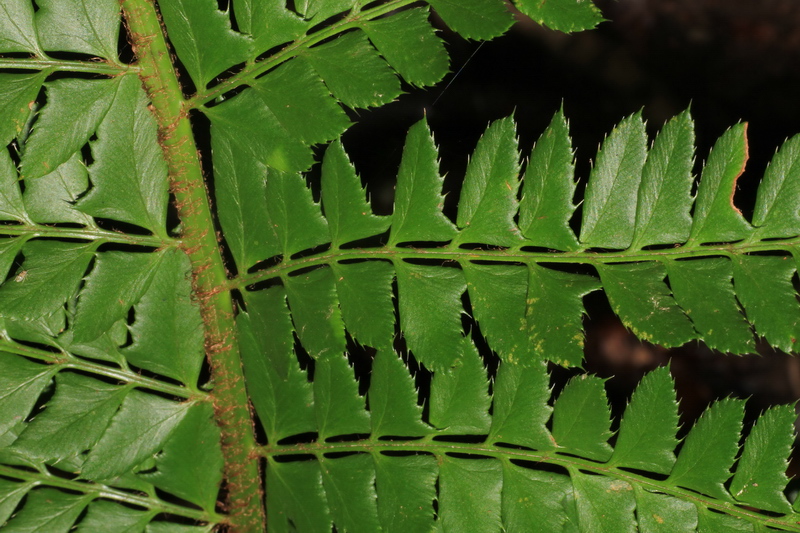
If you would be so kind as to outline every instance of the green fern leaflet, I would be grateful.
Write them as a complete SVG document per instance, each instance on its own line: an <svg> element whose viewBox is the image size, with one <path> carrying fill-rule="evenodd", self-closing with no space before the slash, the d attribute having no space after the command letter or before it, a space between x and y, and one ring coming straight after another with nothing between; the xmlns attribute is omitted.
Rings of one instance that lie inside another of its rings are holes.
<svg viewBox="0 0 800 533"><path fill-rule="evenodd" d="M340 138L351 122L347 111L387 105L409 86L431 86L449 71L445 46L431 23L431 10L465 39L490 39L506 33L515 19L501 0L292 1L231 0L163 0L71 0L5 0L0 7L0 400L0 524L4 532L366 531L728 531L800 530L800 504L787 498L787 460L793 441L794 409L771 407L749 428L743 427L744 401L725 399L712 405L682 440L678 439L678 405L668 367L643 378L618 424L613 425L602 379L581 373L554 395L547 365L582 365L584 295L603 290L616 313L640 338L669 347L699 340L722 352L751 352L755 336L791 352L800 332L800 310L794 285L800 230L800 136L778 150L760 185L752 220L745 219L730 199L747 160L746 124L735 125L715 143L695 188L693 122L687 111L670 120L650 143L640 113L622 120L600 147L581 205L576 207L573 152L566 117L559 110L534 146L521 151L512 117L491 123L471 154L454 217L446 216L437 148L424 118L410 127L398 169L394 212L377 217ZM540 23L565 32L590 29L603 20L595 6L584 0L515 0L516 9ZM210 148L198 154L199 123L210 128ZM308 187L306 172L319 163L319 190Z"/></svg>

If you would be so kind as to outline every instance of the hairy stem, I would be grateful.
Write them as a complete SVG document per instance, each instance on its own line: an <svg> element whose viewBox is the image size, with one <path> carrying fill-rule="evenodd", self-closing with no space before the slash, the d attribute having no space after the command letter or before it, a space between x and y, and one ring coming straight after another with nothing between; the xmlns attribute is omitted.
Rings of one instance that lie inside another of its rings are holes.
<svg viewBox="0 0 800 533"><path fill-rule="evenodd" d="M212 374L213 389L212 395L217 423L221 429L226 478L228 521L231 532L262 531L265 517L262 500L259 465L248 397L244 384L237 342L235 336L233 306L230 293L226 289L228 280L217 240L212 214L198 154L182 91L175 72L153 0L122 0L122 6L143 84L151 100L153 110L159 126L161 144L168 164L172 190L183 226L183 247L192 262L194 292L200 304L205 326L205 347Z"/></svg>

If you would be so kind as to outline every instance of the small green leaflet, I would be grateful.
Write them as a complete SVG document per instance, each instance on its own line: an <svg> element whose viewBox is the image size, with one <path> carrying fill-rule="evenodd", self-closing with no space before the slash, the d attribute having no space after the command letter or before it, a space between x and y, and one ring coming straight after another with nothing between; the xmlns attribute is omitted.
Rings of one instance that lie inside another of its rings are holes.
<svg viewBox="0 0 800 533"><path fill-rule="evenodd" d="M27 417L41 393L48 384L58 368L50 366L33 363L25 359L9 353L0 351L0 403L0 436L4 435Z"/></svg>
<svg viewBox="0 0 800 533"><path fill-rule="evenodd" d="M110 251L97 254L94 266L79 297L73 330L75 342L91 342L113 327L115 323L126 318L131 307L139 302L164 258L168 255L163 252L147 253L129 253Z"/></svg>
<svg viewBox="0 0 800 533"><path fill-rule="evenodd" d="M215 0L172 0L159 6L170 36L170 40L183 64L188 71L198 91L204 90L210 81L227 69L250 58L252 42L246 36L233 31L227 14L218 10Z"/></svg>
<svg viewBox="0 0 800 533"><path fill-rule="evenodd" d="M6 148L0 149L0 220L24 222L29 222L30 218L24 207L22 196L18 181L16 170L7 150Z"/></svg>
<svg viewBox="0 0 800 533"><path fill-rule="evenodd" d="M314 359L340 355L345 352L345 330L337 300L337 296L333 274L331 268L325 268L286 278L285 285L296 332L304 347Z"/></svg>
<svg viewBox="0 0 800 533"><path fill-rule="evenodd" d="M93 533L100 531L111 533L126 533L136 531L143 531L157 513L157 511L143 511L119 505L115 502L97 499L90 504L86 516L79 523L76 533Z"/></svg>
<svg viewBox="0 0 800 533"><path fill-rule="evenodd" d="M484 434L488 432L491 422L489 411L491 399L488 393L489 384L483 362L473 343L467 338L462 338L460 344L450 349L457 353L457 359L447 372L434 372L431 383L429 420L432 425L450 434Z"/></svg>
<svg viewBox="0 0 800 533"><path fill-rule="evenodd" d="M37 0L36 25L43 49L83 53L100 57L113 62L118 61L118 46L120 23L119 17L120 7L116 0Z"/></svg>
<svg viewBox="0 0 800 533"><path fill-rule="evenodd" d="M28 532L68 533L79 515L94 497L95 495L71 494L51 488L38 488L28 492L26 504L4 527L6 531L23 533Z"/></svg>
<svg viewBox="0 0 800 533"><path fill-rule="evenodd" d="M322 484L322 477L320 465L316 460L289 462L278 462L269 457L267 464L266 482L273 489L266 492L266 505L273 511L268 514L268 529L272 531L287 532L294 531L330 532L332 523L329 507Z"/></svg>
<svg viewBox="0 0 800 533"><path fill-rule="evenodd" d="M111 419L131 388L107 384L97 380L71 373L59 373L56 377L55 395L48 403L46 409L38 414L26 427L14 445L15 449L47 461L67 459L76 456L95 445L106 430Z"/></svg>
<svg viewBox="0 0 800 533"><path fill-rule="evenodd" d="M580 237L581 243L587 247L626 249L631 245L634 234L637 204L637 195L647 152L646 148L647 138L640 112L625 119L618 124L604 142L597 156L597 162L592 170L586 189Z"/></svg>
<svg viewBox="0 0 800 533"><path fill-rule="evenodd" d="M45 57L44 53L40 47L34 24L34 12L32 3L28 0L4 0L0 5L0 52L28 52L40 57Z"/></svg>
<svg viewBox="0 0 800 533"><path fill-rule="evenodd" d="M378 512L382 529L387 533L403 533L415 531L429 531L435 527L433 502L436 497L435 485L438 471L435 457L431 455L419 455L400 457L377 454L373 456L376 472L376 485L378 501Z"/></svg>
<svg viewBox="0 0 800 533"><path fill-rule="evenodd" d="M584 30L591 29L604 20L593 2L581 0L513 0L514 5L522 12L541 24L553 29L567 33Z"/></svg>
<svg viewBox="0 0 800 533"><path fill-rule="evenodd" d="M676 432L678 425L678 404L675 398L674 383L670 376L668 367L661 367L644 376L635 390L622 419L613 455L609 461L609 465L626 467L664 474L669 474L675 461L674 450L678 443Z"/></svg>
<svg viewBox="0 0 800 533"><path fill-rule="evenodd" d="M492 458L480 459L482 460L456 458L444 455L440 465L440 487L439 504L443 531L468 531L476 533L486 533L499 531L501 526L501 506L502 468L500 462Z"/></svg>
<svg viewBox="0 0 800 533"><path fill-rule="evenodd" d="M357 454L342 458L322 460L322 479L331 513L335 523L341 531L364 532L381 531L378 519L375 487L375 468L370 454Z"/></svg>
<svg viewBox="0 0 800 533"><path fill-rule="evenodd" d="M424 119L412 125L407 135L398 174L394 210L389 241L390 246L406 241L448 241L456 235L456 229L452 222L442 213L444 198L441 193L443 180L439 173L436 148L426 120Z"/></svg>
<svg viewBox="0 0 800 533"><path fill-rule="evenodd" d="M725 352L742 353L751 352L755 349L751 330L739 307L732 282L732 262L726 258L704 258L684 261L670 261L666 263L670 285L676 301L691 320L695 328L709 347Z"/></svg>
<svg viewBox="0 0 800 533"><path fill-rule="evenodd" d="M794 440L793 435L796 414L792 405L782 405L768 409L756 422L747 438L733 478L730 487L730 492L737 501L770 511L781 513L789 513L792 509L783 492L788 482L786 474L789 465L786 458L790 455Z"/></svg>
<svg viewBox="0 0 800 533"><path fill-rule="evenodd" d="M183 251L173 248L166 252L152 275L152 279L136 305L136 319L131 328L133 343L122 351L128 361L134 365L180 381L191 389L195 389L205 354L202 321L199 307L192 297L189 259Z"/></svg>
<svg viewBox="0 0 800 533"><path fill-rule="evenodd" d="M22 250L25 257L22 267L25 274L0 286L0 316L18 319L32 320L60 311L68 298L75 295L85 271L94 254L97 243L77 244L57 241L33 240L26 243Z"/></svg>
<svg viewBox="0 0 800 533"><path fill-rule="evenodd" d="M89 174L78 152L68 160L59 166L52 172L36 179L26 181L22 198L27 212L33 221L39 223L75 223L90 227L95 227L93 217L78 210L75 205L89 186Z"/></svg>
<svg viewBox="0 0 800 533"><path fill-rule="evenodd" d="M447 74L449 61L443 42L435 33L428 21L428 10L424 8L416 8L400 12L389 18L366 21L361 26L373 44L390 65L409 83L420 87L437 83ZM408 46L412 41L417 46Z"/></svg>
<svg viewBox="0 0 800 533"><path fill-rule="evenodd" d="M273 342L258 325L251 326L251 321L247 314L241 312L237 318L237 325L245 377L249 395L269 441L275 442L292 435L315 431L317 427L315 418L312 385L308 382L306 373L299 369L296 358L291 350L292 342L290 326L281 325L288 333L290 342L287 349L285 344L281 346L283 338ZM278 375L273 362L278 354L269 358L264 356L265 352L270 355L282 349L285 362L284 376ZM265 339L269 339L266 348L261 346ZM289 320L287 311L285 320Z"/></svg>
<svg viewBox="0 0 800 533"><path fill-rule="evenodd" d="M301 36L310 25L285 7L285 3L277 2L267 2L260 0L233 0L235 20L240 31L251 36L253 40L253 51L256 56L280 44L292 41Z"/></svg>
<svg viewBox="0 0 800 533"><path fill-rule="evenodd" d="M462 309L461 296L466 288L466 282L460 269L411 264L403 261L397 261L395 265L397 278L401 328L405 335L408 346L417 360L430 369L445 371L455 365L458 357L452 347L460 345L462 335L460 316Z"/></svg>
<svg viewBox="0 0 800 533"><path fill-rule="evenodd" d="M692 203L691 190L694 181L692 174L694 147L694 128L688 109L668 122L657 136L648 154L642 173L642 179L638 193L635 230L631 248L636 249L655 244L683 243L688 238L692 222L690 212Z"/></svg>
<svg viewBox="0 0 800 533"><path fill-rule="evenodd" d="M34 73L32 74L0 74L0 117L4 117L0 124L0 145L5 146L21 133L31 112L31 106L37 97L45 78L44 73ZM3 24L1 15L0 17L0 25ZM0 42L2 42L2 37L0 33ZM1 11L4 6L0 6Z"/></svg>
<svg viewBox="0 0 800 533"><path fill-rule="evenodd" d="M576 237L569 225L575 206L572 201L575 191L573 152L566 119L561 108L554 116L549 126L537 141L532 151L522 184L522 198L520 202L519 225L523 235L535 245L567 251L576 250L579 246Z"/></svg>
<svg viewBox="0 0 800 533"><path fill-rule="evenodd" d="M486 442L496 442L513 443L541 450L553 448L555 443L546 426L553 409L548 403L550 395L548 376L544 362L540 362L527 366L505 362L500 364L494 384L492 425Z"/></svg>
<svg viewBox="0 0 800 533"><path fill-rule="evenodd" d="M358 386L352 370L345 355L332 354L325 358L315 361L315 373L313 385L314 393L314 401L319 437L321 441L333 436L351 434L367 434L370 430L370 418L369 413L365 408L365 399L358 394Z"/></svg>
<svg viewBox="0 0 800 533"><path fill-rule="evenodd" d="M469 163L460 196L457 220L457 224L461 231L455 239L460 243L485 243L494 245L509 246L519 244L522 239L514 219L517 209L517 194L520 168L515 126L511 116L491 123L480 139Z"/></svg>
<svg viewBox="0 0 800 533"><path fill-rule="evenodd" d="M354 263L332 263L331 267L334 274L337 293L344 323L351 336L361 344L379 348L391 348L394 335L394 323L392 283L394 276L394 269L390 263L381 261Z"/></svg>
<svg viewBox="0 0 800 533"><path fill-rule="evenodd" d="M422 416L422 407L417 404L417 395L412 378L408 373L408 369L399 357L388 350L381 350L376 355L373 361L369 392L368 396L371 416L372 434L376 436L412 436L428 433L431 429L421 422Z"/></svg>
<svg viewBox="0 0 800 533"><path fill-rule="evenodd" d="M738 442L742 426L742 418L744 411L744 402L740 400L725 399L715 403L704 412L687 436L668 481L672 485L682 486L724 500L730 500L730 496L723 485L730 476L730 468L734 461L738 448Z"/></svg>
<svg viewBox="0 0 800 533"><path fill-rule="evenodd" d="M753 241L770 238L781 238L792 237L800 233L800 215L796 207L800 201L800 134L785 142L775 155L764 173L763 180L759 186L753 216L753 224L756 228L749 240Z"/></svg>
<svg viewBox="0 0 800 533"><path fill-rule="evenodd" d="M430 0L430 4L442 18L448 26L465 38L477 40L489 40L506 32L514 22L513 16L504 4L493 0Z"/></svg>
<svg viewBox="0 0 800 533"><path fill-rule="evenodd" d="M610 424L610 413L604 389L604 381L596 376L580 375L569 381L554 405L552 433L559 450L576 454L600 461L605 461L612 455L612 449L607 440L611 437Z"/></svg>
<svg viewBox="0 0 800 533"><path fill-rule="evenodd" d="M335 140L326 150L322 164L322 204L330 233L331 245L335 247L360 239L383 233L389 226L391 218L375 216L365 197L365 191L361 188L361 183L340 142Z"/></svg>
<svg viewBox="0 0 800 533"><path fill-rule="evenodd" d="M222 477L223 460L220 444L220 431L213 419L213 406L209 403L199 403L191 406L164 445L163 451L156 457L156 473L139 474L149 482L163 490L196 504L213 513Z"/></svg>
<svg viewBox="0 0 800 533"><path fill-rule="evenodd" d="M603 476L587 475L574 468L570 468L571 479L574 487L576 504L580 531L610 533L634 533L636 530L634 517L635 501L633 495L633 487L625 481L610 478Z"/></svg>
<svg viewBox="0 0 800 533"><path fill-rule="evenodd" d="M162 448L172 432L184 417L190 404L171 401L158 396L135 390L128 394L111 423L95 447L90 451L81 475L88 480L109 481L130 471Z"/></svg>
<svg viewBox="0 0 800 533"><path fill-rule="evenodd" d="M689 243L701 243L731 241L743 239L751 233L752 228L742 215L739 209L733 204L736 182L743 172L749 155L746 136L747 124L738 124L725 132L714 145L703 170L697 193L697 197L693 215L693 222Z"/></svg>
<svg viewBox="0 0 800 533"><path fill-rule="evenodd" d="M116 96L120 81L129 76L121 76L117 78L98 80L64 79L46 83L47 95L47 103L42 109L33 131L25 145L21 166L21 175L23 179L33 179L48 174L69 159L85 145L103 120Z"/></svg>
<svg viewBox="0 0 800 533"><path fill-rule="evenodd" d="M98 140L91 143L94 162L89 168L90 177L94 187L78 202L78 208L88 214L136 224L163 238L167 237L166 219L169 188L166 163L158 142L156 122L148 107L148 102L138 77L133 76L123 76L118 86L112 103L97 132Z"/></svg>
<svg viewBox="0 0 800 533"><path fill-rule="evenodd" d="M334 97L344 104L352 108L363 108L381 106L394 100L401 92L400 81L386 62L377 52L362 32L350 32L345 34L330 42L308 49L303 57L309 63L324 82Z"/></svg>
<svg viewBox="0 0 800 533"><path fill-rule="evenodd" d="M664 282L666 270L662 264L653 262L597 265L601 280L612 307L626 326L630 327L639 338L667 346L679 346L695 338L696 334L691 322L678 305ZM647 294L648 298L642 298L641 294Z"/></svg>
<svg viewBox="0 0 800 533"><path fill-rule="evenodd" d="M322 81L309 65L303 62L292 61L284 64L271 72L269 76L257 80L251 90L257 94L262 103L275 118L283 133L291 136L307 146L335 139L350 125L350 121Z"/></svg>

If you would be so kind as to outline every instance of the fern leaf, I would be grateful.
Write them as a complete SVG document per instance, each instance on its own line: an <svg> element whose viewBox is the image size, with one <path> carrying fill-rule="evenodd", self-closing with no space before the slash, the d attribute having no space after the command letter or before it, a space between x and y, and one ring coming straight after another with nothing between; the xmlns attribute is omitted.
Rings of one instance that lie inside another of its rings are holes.
<svg viewBox="0 0 800 533"><path fill-rule="evenodd" d="M307 23L298 16L287 9L285 4L281 2L268 2L257 0L236 0L234 4L234 17L239 30L253 39L253 50L269 50L280 44L293 41L300 37L308 27Z"/></svg>
<svg viewBox="0 0 800 533"><path fill-rule="evenodd" d="M570 380L554 405L553 416L553 438L560 449L604 462L611 456L612 448L607 442L611 436L610 425L610 414L603 388L603 381L594 376L583 375Z"/></svg>
<svg viewBox="0 0 800 533"><path fill-rule="evenodd" d="M474 0L464 1L442 0L432 0L430 4L442 18L446 24L465 38L480 40L488 40L504 33L513 25L513 17L503 4L490 0Z"/></svg>
<svg viewBox="0 0 800 533"><path fill-rule="evenodd" d="M237 324L241 337L241 349L245 376L253 405L269 441L276 442L293 435L316 431L316 425L312 388L291 350L292 340L288 312L280 315L280 306L261 305L265 311L278 309L276 315L256 316L255 303L251 301L250 315L243 313L237 317ZM285 310L285 293L276 291L270 295L278 299ZM280 333L288 334L288 340L280 337ZM274 322L267 319L274 316L278 320Z"/></svg>
<svg viewBox="0 0 800 533"><path fill-rule="evenodd" d="M731 261L725 258L708 258L689 261L668 261L666 265L671 289L677 302L690 318L695 328L708 346L724 352L745 353L754 349L752 334L745 319L740 311L732 283L733 268Z"/></svg>
<svg viewBox="0 0 800 533"><path fill-rule="evenodd" d="M30 320L49 315L59 310L72 295L76 292L85 271L94 254L95 245L90 243L76 245L70 243L38 240L26 243L23 248L26 259L21 266L26 273L18 282L15 277L11 283L7 283L0 287L0 316Z"/></svg>
<svg viewBox="0 0 800 533"><path fill-rule="evenodd" d="M464 506L457 512L442 512L442 530L484 532L497 531L501 526L501 510L502 468L500 463L494 460L468 459L445 455L440 466L440 486L439 497L442 508L455 510L458 506Z"/></svg>
<svg viewBox="0 0 800 533"><path fill-rule="evenodd" d="M411 84L418 86L431 85L441 80L447 72L448 62L443 43L436 35L427 21L427 9L419 8L398 13L393 20L376 20L362 26L363 31L392 68ZM406 45L411 42L415 43L414 48Z"/></svg>
<svg viewBox="0 0 800 533"><path fill-rule="evenodd" d="M25 145L25 154L21 163L21 173L23 178L32 179L46 175L66 161L89 140L105 117L119 89L119 79L97 80L81 80L65 79L46 84L48 101L41 111L36 127Z"/></svg>
<svg viewBox="0 0 800 533"><path fill-rule="evenodd" d="M369 393L369 407L372 426L371 433L379 437L426 434L430 431L430 427L422 423L422 408L417 403L417 394L412 380L408 373L408 369L398 357L390 351L382 350L376 354L373 362Z"/></svg>
<svg viewBox="0 0 800 533"><path fill-rule="evenodd" d="M729 500L730 496L723 484L730 476L730 468L736 456L744 409L744 402L732 398L715 402L701 417L688 434L668 480L670 484L690 488L722 500Z"/></svg>
<svg viewBox="0 0 800 533"><path fill-rule="evenodd" d="M333 354L342 354L345 350L345 341L344 326L341 316L341 312L337 304L335 284L331 270L326 268L316 270L287 279L285 285L296 331L302 343L312 357L321 359Z"/></svg>
<svg viewBox="0 0 800 533"><path fill-rule="evenodd" d="M705 166L698 190L692 228L689 241L701 243L731 241L745 238L751 232L751 227L744 219L741 213L733 204L733 197L737 181L744 169L748 156L745 124L740 124L728 130L715 144Z"/></svg>
<svg viewBox="0 0 800 533"><path fill-rule="evenodd" d="M573 153L566 119L561 109L555 114L548 127L533 148L522 184L522 198L520 202L519 225L523 235L535 245L566 251L576 250L579 246L576 238L568 223L575 208L572 202L575 191Z"/></svg>
<svg viewBox="0 0 800 533"><path fill-rule="evenodd" d="M646 157L646 136L643 122L639 113L624 120L617 126L603 143L586 189L580 237L581 243L589 247L613 248L624 249L630 246L634 235L636 212L636 198Z"/></svg>
<svg viewBox="0 0 800 533"><path fill-rule="evenodd" d="M653 245L683 242L689 237L691 222L689 210L691 206L691 190L693 182L692 170L694 146L694 129L688 110L668 122L657 136L648 154L642 173L642 180L638 191L636 221L632 249Z"/></svg>
<svg viewBox="0 0 800 533"><path fill-rule="evenodd" d="M365 403L363 397L358 394L358 387L346 357L342 355L331 355L325 358L317 360L315 366L314 393L314 404L316 408L317 428L321 440L340 435L370 433L370 419L369 414L365 409Z"/></svg>
<svg viewBox="0 0 800 533"><path fill-rule="evenodd" d="M31 221L41 224L74 223L87 227L96 227L95 221L93 217L79 210L76 205L81 195L89 188L89 173L78 155L73 153L73 156L50 173L25 183L25 190L22 196L27 214ZM108 212L116 212L124 215L128 210L118 205L110 208ZM152 207L158 207L161 199L153 198ZM159 183L154 180L153 184L164 185ZM112 201L112 206L119 203ZM159 213L154 213L157 217Z"/></svg>
<svg viewBox="0 0 800 533"><path fill-rule="evenodd" d="M25 222L29 221L29 216L24 206L22 197L13 163L7 151L3 150L0 154L0 184L3 188L3 192L0 195L0 216L3 220Z"/></svg>
<svg viewBox="0 0 800 533"><path fill-rule="evenodd" d="M779 406L770 409L760 417L759 421L755 424L745 442L743 451L730 485L730 492L735 499L745 504L751 504L763 509L780 513L790 513L790 506L783 491L789 481L785 475L788 465L786 459L791 451L793 426L796 415L791 406Z"/></svg>
<svg viewBox="0 0 800 533"><path fill-rule="evenodd" d="M420 239L426 241L447 241L452 239L456 232L455 225L441 212L444 200L441 194L443 179L439 174L436 149L425 118L412 126L408 133L399 170L389 244L394 245L402 242Z"/></svg>
<svg viewBox="0 0 800 533"><path fill-rule="evenodd" d="M800 310L791 281L797 265L783 257L749 256L747 257L735 257L733 261L734 279L734 286L750 322L755 326L758 333L768 339L770 343L786 351L792 351L797 340L800 336ZM780 320L775 320L780 315Z"/></svg>
<svg viewBox="0 0 800 533"><path fill-rule="evenodd" d="M332 522L326 496L323 488L320 464L314 461L280 462L270 460L267 466L266 479L268 484L275 489L268 492L266 504L273 510L268 516L268 526L271 531L287 532L294 528L304 531L319 532L330 530Z"/></svg>
<svg viewBox="0 0 800 533"><path fill-rule="evenodd" d="M457 224L461 231L454 241L460 243L484 243L502 246L511 246L522 240L512 215L517 212L517 197L519 168L515 126L509 117L491 124L479 141L468 166L460 197Z"/></svg>
<svg viewBox="0 0 800 533"><path fill-rule="evenodd" d="M341 525L342 529L349 531L366 533L380 530L377 507L375 487L375 467L371 457L365 454L355 454L336 460L322 460L322 476L323 484L334 523Z"/></svg>
<svg viewBox="0 0 800 533"><path fill-rule="evenodd" d="M385 262L335 263L331 264L343 320L348 331L366 345L378 348L391 348L394 334L394 318L392 299L392 286L394 271L389 263ZM369 280L369 287L364 285L365 280Z"/></svg>
<svg viewBox="0 0 800 533"><path fill-rule="evenodd" d="M661 263L630 263L632 264L598 266L598 271L605 290L613 309L619 314L621 319L642 339L668 346L680 346L695 337L695 332L690 321L680 308L667 287L663 282L666 276L666 270ZM641 294L648 294L647 298L641 298Z"/></svg>
<svg viewBox="0 0 800 533"><path fill-rule="evenodd" d="M641 380L634 393L621 421L618 435L613 454L608 463L617 466L645 470L662 474L666 474L670 472L675 462L674 450L678 443L675 433L678 423L678 405L673 393L673 385L667 367L662 367L648 374Z"/></svg>
<svg viewBox="0 0 800 533"><path fill-rule="evenodd" d="M436 526L433 507L429 504L436 496L435 484L437 476L436 459L433 455L425 455L395 456L383 454L374 455L376 475L376 491L378 498L378 510L381 528L388 532L419 531L429 531Z"/></svg>
<svg viewBox="0 0 800 533"><path fill-rule="evenodd" d="M95 445L107 428L111 419L130 390L129 388L105 384L94 379L72 374L62 373L55 376L56 392L44 411L26 426L14 444L15 449L45 461L65 459L76 456Z"/></svg>
<svg viewBox="0 0 800 533"><path fill-rule="evenodd" d="M165 237L168 192L167 179L167 167L157 143L156 122L147 107L147 100L138 80L132 77L124 77L119 83L112 102L97 130L98 140L90 144L96 161L88 170L94 187L77 202L78 209L93 216L113 219L138 225L161 237ZM124 203L119 201L120 196L128 199ZM33 135L31 139L32 144L37 136Z"/></svg>
<svg viewBox="0 0 800 533"><path fill-rule="evenodd" d="M410 264L405 262L397 262L395 266L397 275L398 295L401 326L406 336L407 343L417 360L433 370L445 370L454 366L459 357L452 348L459 345L462 337L460 317L462 310L461 297L466 287L464 276L459 269ZM432 297L437 301L435 306L428 305Z"/></svg>
<svg viewBox="0 0 800 533"><path fill-rule="evenodd" d="M389 218L375 216L367 203L358 176L339 142L334 142L327 149L323 159L322 168L328 178L323 182L322 195L322 202L330 233L332 246L339 247L343 244L382 233L389 227Z"/></svg>
<svg viewBox="0 0 800 533"><path fill-rule="evenodd" d="M797 175L800 170L797 165L800 160L800 137L796 136L784 143L778 151L765 171L764 177L758 190L753 216L753 225L757 227L750 239L784 238L796 235L800 227L800 221L794 207L798 200L800 179Z"/></svg>
<svg viewBox="0 0 800 533"><path fill-rule="evenodd" d="M583 2L579 0L550 0L546 2L539 2L535 0L514 0L514 4L524 13L536 21L550 28L568 33L593 28L603 20L596 6L591 2Z"/></svg>
<svg viewBox="0 0 800 533"><path fill-rule="evenodd" d="M429 422L434 426L441 429L446 433L461 434L483 434L488 432L491 422L489 415L490 399L488 392L488 380L480 357L472 342L465 338L456 346L457 360L447 372L435 372L431 382Z"/></svg>
<svg viewBox="0 0 800 533"><path fill-rule="evenodd" d="M190 75L197 89L205 89L209 82L229 67L246 60L251 52L251 41L247 37L232 30L227 14L219 11L213 1L191 1L177 0L159 5L164 20L170 29L171 40L178 56ZM216 46L206 46L213 41Z"/></svg>
<svg viewBox="0 0 800 533"><path fill-rule="evenodd" d="M307 61L323 81L335 98L345 105L352 108L364 108L383 105L392 101L401 94L400 82L389 66L379 55L362 32L353 32L342 35L334 41L310 48L302 57Z"/></svg>
<svg viewBox="0 0 800 533"><path fill-rule="evenodd" d="M26 0L11 0L8 2L4 2L0 9L3 15L0 19L0 52L22 52L31 53L40 57L46 56L40 46L34 23L34 10L32 4Z"/></svg>
<svg viewBox="0 0 800 533"><path fill-rule="evenodd" d="M35 20L38 34L42 47L47 50L56 50L88 54L117 62L119 31L119 4L113 0L96 0L92 1L78 0L45 0L37 3L38 7Z"/></svg>
<svg viewBox="0 0 800 533"><path fill-rule="evenodd" d="M555 443L546 425L553 410L548 403L550 393L545 365L540 363L527 368L517 364L505 364L500 367L494 384L494 395L492 423L487 442L515 443L532 448L544 450L553 448Z"/></svg>
<svg viewBox="0 0 800 533"><path fill-rule="evenodd" d="M7 145L22 132L31 111L29 103L34 102L45 79L44 73L33 73L31 74L0 74L0 116L4 117L0 131L0 142Z"/></svg>

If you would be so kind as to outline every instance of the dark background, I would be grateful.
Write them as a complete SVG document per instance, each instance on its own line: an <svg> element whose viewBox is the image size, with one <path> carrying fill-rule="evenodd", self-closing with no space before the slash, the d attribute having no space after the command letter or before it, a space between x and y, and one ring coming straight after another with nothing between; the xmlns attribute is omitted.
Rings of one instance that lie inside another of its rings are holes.
<svg viewBox="0 0 800 533"><path fill-rule="evenodd" d="M527 20L516 24L508 35L485 44L464 40L444 29L453 72L440 84L427 90L411 89L397 101L376 111L358 111L358 124L345 135L345 144L382 215L391 212L394 182L406 130L426 114L441 151L441 166L449 193L446 208L452 215L468 156L488 122L514 113L518 124L522 151L526 154L563 102L576 149L579 195L600 142L621 118L642 109L651 138L666 120L690 106L697 127L696 175L716 138L737 121L749 122L750 159L734 200L747 216L755 200L755 187L777 146L800 130L800 2L789 0L597 0L607 21L593 31L567 35L545 29ZM669 351L637 340L615 319L602 293L596 293L586 298L587 316L586 369L602 376L616 376L607 383L615 412L619 413L642 373L669 361L677 384L685 430L711 400L731 395L750 399L747 412L751 418L770 405L797 401L800 396L800 362L759 344L757 355L725 356L696 343Z"/></svg>

